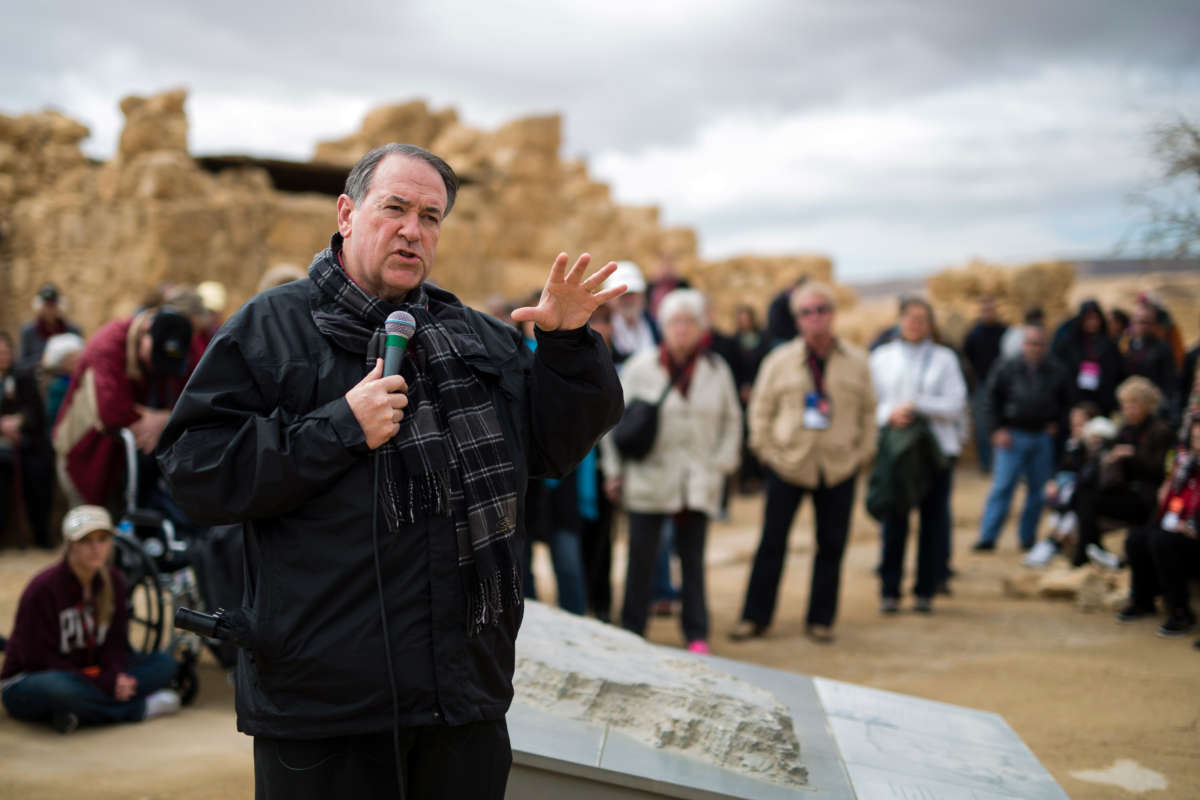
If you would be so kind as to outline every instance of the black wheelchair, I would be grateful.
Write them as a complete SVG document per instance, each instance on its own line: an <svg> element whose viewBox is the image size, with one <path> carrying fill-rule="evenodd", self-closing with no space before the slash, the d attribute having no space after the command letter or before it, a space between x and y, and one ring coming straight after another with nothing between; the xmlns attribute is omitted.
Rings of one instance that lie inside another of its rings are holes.
<svg viewBox="0 0 1200 800"><path fill-rule="evenodd" d="M132 432L124 428L119 434L125 449L127 477L123 511L114 538L114 563L126 581L130 646L134 651L146 653L164 650L172 654L179 665L175 687L185 705L193 703L199 687L196 665L203 649L209 649L231 680L236 658L232 644L184 630L175 629L171 622L176 609L187 608L203 611L212 608L209 601L216 590L232 573L240 581L240 530L235 543L227 530L224 534L183 536L175 522L164 511L146 507L139 502L139 454ZM236 570L229 565L235 558Z"/></svg>

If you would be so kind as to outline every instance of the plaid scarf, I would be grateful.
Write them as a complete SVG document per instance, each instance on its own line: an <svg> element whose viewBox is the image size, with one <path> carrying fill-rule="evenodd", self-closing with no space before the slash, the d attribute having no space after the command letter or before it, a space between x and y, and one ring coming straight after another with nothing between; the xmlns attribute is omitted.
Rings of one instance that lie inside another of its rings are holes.
<svg viewBox="0 0 1200 800"><path fill-rule="evenodd" d="M387 315L398 308L413 314L417 324L401 371L408 384L408 404L397 435L377 450L383 476L382 505L390 532L426 516L453 516L456 535L459 571L468 600L468 630L471 635L497 622L504 610L521 606L522 593L519 563L516 553L516 472L505 447L501 426L488 392L468 363L487 357L483 343L471 327L466 310L452 295L448 302L440 291L436 299L420 285L398 306L371 295L352 282L338 263L341 239L336 233L330 247L315 257L308 274L325 296L311 311L318 329L343 347L364 355L364 366L369 370L383 353Z"/></svg>

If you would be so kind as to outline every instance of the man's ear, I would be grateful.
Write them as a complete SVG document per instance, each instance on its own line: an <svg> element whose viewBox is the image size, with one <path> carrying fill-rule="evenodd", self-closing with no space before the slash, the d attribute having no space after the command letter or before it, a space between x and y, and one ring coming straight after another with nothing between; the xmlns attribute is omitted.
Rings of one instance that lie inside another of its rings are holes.
<svg viewBox="0 0 1200 800"><path fill-rule="evenodd" d="M338 197L337 204L337 222L338 232L345 238L351 235L352 226L351 222L354 209L354 202L352 198L346 194L342 194Z"/></svg>

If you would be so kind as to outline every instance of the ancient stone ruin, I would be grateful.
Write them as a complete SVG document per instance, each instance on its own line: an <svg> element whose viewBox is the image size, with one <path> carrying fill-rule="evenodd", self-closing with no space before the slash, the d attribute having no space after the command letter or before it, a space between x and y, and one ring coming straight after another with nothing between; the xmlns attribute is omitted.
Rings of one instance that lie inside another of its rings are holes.
<svg viewBox="0 0 1200 800"><path fill-rule="evenodd" d="M366 115L359 130L339 140L316 143L312 162L292 166L324 171L323 191L282 190L252 158L194 158L187 150L186 89L175 89L147 98L128 96L119 103L126 120L115 157L101 164L86 158L79 145L90 133L85 126L55 111L0 117L0 330L16 331L38 286L49 279L61 285L73 317L89 333L109 318L130 312L149 290L162 284L219 280L227 287L231 312L254 293L264 272L283 263L305 268L335 229L335 193L350 165L371 148L392 140L416 143L444 156L465 180L456 205L443 230L433 278L477 306L494 294L515 300L539 289L556 253L591 251L596 267L608 260L633 259L651 280L665 261L710 297L717 326L730 329L736 307L746 302L762 316L772 295L802 276L833 284L833 262L822 254L747 255L716 261L701 259L694 229L661 225L658 207L629 207L614 202L609 186L590 177L586 162L561 157L561 117L552 115L516 119L492 131L464 125L453 108L434 110L420 100L376 108ZM1018 322L1027 306L1042 305L1051 325L1065 317L1075 272L1070 264L1053 262L1011 267L975 262L930 276L925 284L946 341L961 342L982 293L996 297L1002 318ZM858 306L852 289L837 285L840 334L862 345L894 320L893 303Z"/></svg>
<svg viewBox="0 0 1200 800"><path fill-rule="evenodd" d="M576 616L535 602L528 602L517 650L517 668L514 680L517 701L565 718L581 720L609 727L653 747L669 749L732 771L786 786L805 786L808 774L801 762L801 747L788 709L772 693L706 665L701 659L648 643L639 636L591 619Z"/></svg>
<svg viewBox="0 0 1200 800"><path fill-rule="evenodd" d="M325 247L335 225L335 198L328 193L278 191L266 170L251 165L206 171L187 151L186 90L178 89L147 98L127 97L120 104L126 121L115 158L102 164L88 160L79 148L89 129L55 111L0 117L0 326L14 332L41 282L58 282L71 305L70 314L89 333L109 318L131 311L148 290L165 282L221 281L228 289L232 310L253 294L264 271L281 262L307 267L313 253ZM434 279L475 304L494 294L513 298L539 289L557 252L592 252L596 266L608 260L634 259L652 279L664 257L714 299L716 319L727 325L738 301L764 308L769 296L800 274L829 281L833 265L826 256L748 257L713 263L699 258L694 230L662 226L657 207L626 207L613 201L608 185L591 179L584 161L561 158L561 118L554 115L517 119L490 132L463 125L454 109L432 110L420 101L374 109L350 137L316 145L313 164L327 164L342 173L369 148L391 141L413 142L443 155L465 180L440 242Z"/></svg>

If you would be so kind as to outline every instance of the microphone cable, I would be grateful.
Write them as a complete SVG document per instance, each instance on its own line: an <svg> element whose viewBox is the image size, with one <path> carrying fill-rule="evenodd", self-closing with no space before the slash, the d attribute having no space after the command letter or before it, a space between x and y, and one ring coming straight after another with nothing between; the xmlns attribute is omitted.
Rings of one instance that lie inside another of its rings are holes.
<svg viewBox="0 0 1200 800"><path fill-rule="evenodd" d="M372 517L371 528L374 559L386 664L392 698L393 718L393 745L400 800L404 800L406 793L404 774L401 764L401 751L399 737L399 710L398 693L390 646L390 638L383 585L378 533L379 487L380 461L383 453L381 448L374 453L374 473L372 483ZM410 313L396 309L388 315L384 327L386 337L384 341L384 376L399 374L402 361L406 352L408 342L415 330L415 320Z"/></svg>
<svg viewBox="0 0 1200 800"><path fill-rule="evenodd" d="M392 701L393 719L392 734L396 773L400 800L405 800L406 792L404 772L401 767L401 752L399 736L399 712L398 693L390 648L390 639L383 586L378 536L379 481L381 448L374 453L374 473L372 489L372 518L371 525L374 562L381 620L384 642L385 658Z"/></svg>

